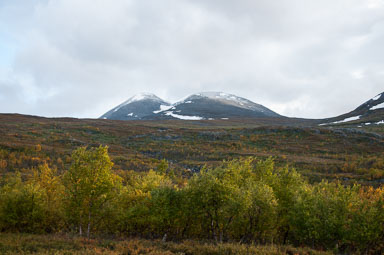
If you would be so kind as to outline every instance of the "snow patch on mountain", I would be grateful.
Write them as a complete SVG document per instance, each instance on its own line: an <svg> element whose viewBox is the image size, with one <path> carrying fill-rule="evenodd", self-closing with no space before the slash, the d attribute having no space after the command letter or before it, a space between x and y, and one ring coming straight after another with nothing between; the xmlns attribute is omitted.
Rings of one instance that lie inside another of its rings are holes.
<svg viewBox="0 0 384 255"><path fill-rule="evenodd" d="M140 101L146 99L150 99L156 101L164 101L155 95L151 93L140 93L136 95L135 95L129 99L124 103L122 104L128 104L133 102Z"/></svg>
<svg viewBox="0 0 384 255"><path fill-rule="evenodd" d="M171 111L167 111L169 112L165 112L165 115L174 117L175 118L185 120L200 120L204 119L204 118L197 116L189 116L176 114Z"/></svg>
<svg viewBox="0 0 384 255"><path fill-rule="evenodd" d="M113 109L113 112L115 112L122 108L123 107L131 103L143 100L150 100L155 101L162 102L164 101L155 95L151 93L140 93L136 95L135 95L116 107L117 108Z"/></svg>
<svg viewBox="0 0 384 255"><path fill-rule="evenodd" d="M378 100L381 96L383 94L379 94L373 98L371 99L374 101Z"/></svg>
<svg viewBox="0 0 384 255"><path fill-rule="evenodd" d="M321 126L335 124L343 123L352 121L360 119L361 115L360 116L356 116L350 117L340 121L337 121L329 123L324 123L318 125Z"/></svg>
<svg viewBox="0 0 384 255"><path fill-rule="evenodd" d="M153 111L153 113L157 114L161 112L166 111L175 107L172 105L160 105L160 109L156 111Z"/></svg>
<svg viewBox="0 0 384 255"><path fill-rule="evenodd" d="M384 102L382 103L381 103L377 105L370 108L369 110L374 110L384 108Z"/></svg>
<svg viewBox="0 0 384 255"><path fill-rule="evenodd" d="M239 105L244 106L250 103L250 101L246 99L239 97L238 97L234 95L221 92L204 92L197 94L198 95L212 99L217 100L221 100L230 101Z"/></svg>

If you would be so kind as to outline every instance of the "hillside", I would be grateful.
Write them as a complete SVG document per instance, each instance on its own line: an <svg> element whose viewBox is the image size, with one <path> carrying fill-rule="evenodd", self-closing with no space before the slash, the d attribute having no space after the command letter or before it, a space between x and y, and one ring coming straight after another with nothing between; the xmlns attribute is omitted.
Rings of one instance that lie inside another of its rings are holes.
<svg viewBox="0 0 384 255"><path fill-rule="evenodd" d="M176 173L188 176L197 171L204 165L215 165L224 160L246 156L255 156L260 158L275 157L278 163L288 163L295 167L312 181L319 181L323 178L330 179L339 179L347 183L357 181L374 185L384 182L384 138L378 133L370 133L361 130L319 127L308 120L273 120L261 118L256 119L183 121L179 120L147 121L124 121L91 119L47 118L20 115L0 114L0 171L4 173L17 170L27 173L31 167L35 167L45 161L63 171L68 168L71 151L80 146L95 146L102 144L109 146L112 159L115 164L114 170L125 170L144 171L156 168L162 159L167 159ZM300 122L302 127L297 126Z"/></svg>
<svg viewBox="0 0 384 255"><path fill-rule="evenodd" d="M360 128L365 127L372 127L374 130L376 125L376 127L384 124L384 92L377 95L359 106L354 110L348 113L332 118L322 120L322 126L344 126Z"/></svg>

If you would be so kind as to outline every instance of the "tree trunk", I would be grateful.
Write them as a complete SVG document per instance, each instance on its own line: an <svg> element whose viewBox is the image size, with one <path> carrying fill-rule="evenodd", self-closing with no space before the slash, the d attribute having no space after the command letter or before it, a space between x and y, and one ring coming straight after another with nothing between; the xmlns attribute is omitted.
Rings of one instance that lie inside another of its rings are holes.
<svg viewBox="0 0 384 255"><path fill-rule="evenodd" d="M184 227L181 234L181 238L184 239L186 231L188 230L189 226L189 221L187 221L187 223Z"/></svg>
<svg viewBox="0 0 384 255"><path fill-rule="evenodd" d="M79 229L79 234L81 238L82 235L82 227L80 222Z"/></svg>
<svg viewBox="0 0 384 255"><path fill-rule="evenodd" d="M223 243L223 232L225 231L221 230L220 233L219 239L220 243Z"/></svg>
<svg viewBox="0 0 384 255"><path fill-rule="evenodd" d="M216 231L214 224L214 223L213 219L211 222L212 232L213 238L215 241L216 243L218 241Z"/></svg>
<svg viewBox="0 0 384 255"><path fill-rule="evenodd" d="M88 215L88 220L87 233L87 237L89 240L90 235L91 221L91 213L90 211Z"/></svg>
<svg viewBox="0 0 384 255"><path fill-rule="evenodd" d="M283 241L283 245L286 245L287 243L288 236L289 232L289 229L288 229L286 230L285 231Z"/></svg>
<svg viewBox="0 0 384 255"><path fill-rule="evenodd" d="M91 212L93 207L93 203L92 198L89 202L88 207L88 217L87 232L87 237L89 240L90 236L91 222Z"/></svg>

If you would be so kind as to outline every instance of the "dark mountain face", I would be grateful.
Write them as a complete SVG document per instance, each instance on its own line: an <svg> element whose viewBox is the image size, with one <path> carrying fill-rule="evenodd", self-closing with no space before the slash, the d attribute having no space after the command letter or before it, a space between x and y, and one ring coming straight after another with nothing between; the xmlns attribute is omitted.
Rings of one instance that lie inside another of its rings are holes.
<svg viewBox="0 0 384 255"><path fill-rule="evenodd" d="M156 96L152 94L146 93L142 93L131 98L104 114L100 118L104 119L121 120L137 120L145 118L147 116L153 115L153 112L159 109L161 105L168 106L170 104Z"/></svg>
<svg viewBox="0 0 384 255"><path fill-rule="evenodd" d="M354 110L346 114L344 114L334 118L325 119L321 125L325 126L329 125L342 124L356 124L357 126L366 125L377 125L384 124L384 92L379 94L358 107Z"/></svg>
<svg viewBox="0 0 384 255"><path fill-rule="evenodd" d="M214 119L237 118L262 117L279 117L280 115L261 105L255 103L246 99L229 94L217 92L207 92L192 95L181 101L174 104L172 108L161 112L160 115L165 116L190 116L203 119Z"/></svg>
<svg viewBox="0 0 384 255"><path fill-rule="evenodd" d="M261 105L246 99L229 94L218 92L206 92L192 95L178 102L171 104L152 94L146 93L140 94L135 96L104 114L100 118L104 119L123 120L166 120L171 119L194 120L224 119L247 118L286 118ZM358 127L372 125L379 125L384 124L384 92L361 105L351 112L332 118L317 120L312 120L313 124L322 126L345 125Z"/></svg>
<svg viewBox="0 0 384 255"><path fill-rule="evenodd" d="M151 94L141 94L132 98L103 115L101 118L109 119L126 120L143 119L147 120L166 119L201 120L206 119L248 118L263 117L263 118L278 117L283 117L278 114L263 106L243 98L234 95L218 92L207 92L192 95L172 105Z"/></svg>

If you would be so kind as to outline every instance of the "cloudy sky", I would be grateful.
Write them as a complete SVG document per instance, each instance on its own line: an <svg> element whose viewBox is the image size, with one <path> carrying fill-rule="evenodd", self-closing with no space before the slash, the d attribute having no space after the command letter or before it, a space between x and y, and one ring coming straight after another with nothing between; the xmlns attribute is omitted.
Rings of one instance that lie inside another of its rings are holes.
<svg viewBox="0 0 384 255"><path fill-rule="evenodd" d="M365 101L384 91L384 0L154 0L0 0L0 112L48 116L97 117L138 92L151 92L166 100L173 102L190 94L205 91L221 91L238 95L262 104L281 114L289 116L318 118L334 116L352 110Z"/></svg>

